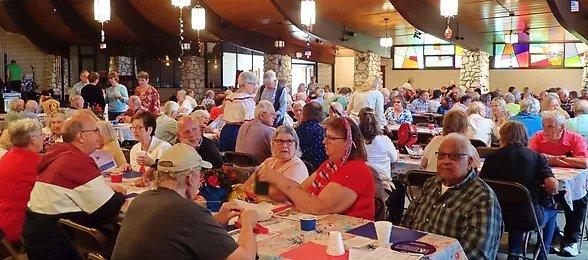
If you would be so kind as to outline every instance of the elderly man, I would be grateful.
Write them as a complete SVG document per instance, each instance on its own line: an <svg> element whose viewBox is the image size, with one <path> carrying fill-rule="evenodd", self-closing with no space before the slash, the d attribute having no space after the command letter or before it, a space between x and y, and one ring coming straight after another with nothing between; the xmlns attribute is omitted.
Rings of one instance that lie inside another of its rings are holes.
<svg viewBox="0 0 588 260"><path fill-rule="evenodd" d="M160 115L156 120L155 138L156 137L171 144L176 143L177 137L177 123L176 119L178 116L178 111L181 107L175 101L169 101L164 104L164 114Z"/></svg>
<svg viewBox="0 0 588 260"><path fill-rule="evenodd" d="M235 149L237 135L241 126L244 122L252 120L254 116L255 102L253 94L254 94L257 86L257 78L253 73L246 71L240 73L237 80L239 87L239 89L235 92L230 93L225 99L223 106L224 113L223 118L226 123L221 130L220 134L219 151L234 151Z"/></svg>
<svg viewBox="0 0 588 260"><path fill-rule="evenodd" d="M586 143L583 137L579 134L568 130L564 127L566 123L564 116L556 111L546 111L542 113L543 123L543 130L536 133L530 141L529 146L531 149L543 154L547 158L549 165L559 167L579 168L586 169L587 165L588 152ZM578 253L578 244L581 232L581 225L585 215L588 202L588 194L582 198L573 201L573 210L568 207L567 203L563 203L566 220L566 224L564 228L564 236L562 242L562 249L561 254L569 256L576 256Z"/></svg>
<svg viewBox="0 0 588 260"><path fill-rule="evenodd" d="M506 103L506 108L510 115L516 115L520 112L521 108L520 105L515 103L515 96L511 93L507 93L504 95L504 99Z"/></svg>
<svg viewBox="0 0 588 260"><path fill-rule="evenodd" d="M257 223L257 216L255 212L250 210L244 211L234 202L224 203L217 214L213 215L194 201L200 186L200 169L205 168L211 168L211 164L203 160L196 151L188 145L182 143L175 145L164 153L159 160L156 184L157 188L143 193L135 198L125 215L124 221L120 230L112 257L113 260L122 259L255 259L257 249L253 228ZM237 242L229 235L224 227L232 217L239 216L242 228Z"/></svg>
<svg viewBox="0 0 588 260"><path fill-rule="evenodd" d="M516 115L511 117L510 120L521 122L525 127L527 131L527 136L530 138L537 132L543 129L542 119L539 115L540 109L540 104L538 100L532 97L529 98L523 99L520 103L520 112Z"/></svg>
<svg viewBox="0 0 588 260"><path fill-rule="evenodd" d="M411 104L410 108L411 112L416 113L425 113L432 112L432 109L431 102L429 99L429 92L426 90L420 90L418 93L418 98L414 100Z"/></svg>
<svg viewBox="0 0 588 260"><path fill-rule="evenodd" d="M79 256L70 243L66 235L56 223L61 218L65 218L92 228L102 228L114 222L124 201L125 189L118 186L109 187L103 179L93 159L89 156L99 145L100 135L99 130L95 122L91 117L83 115L76 115L65 122L62 129L62 134L64 142L53 145L42 157L37 169L38 173L36 182L31 193L23 233L23 239L28 259L79 259ZM108 237L108 229L101 229Z"/></svg>
<svg viewBox="0 0 588 260"><path fill-rule="evenodd" d="M72 97L76 95L81 95L81 91L83 87L89 83L88 77L89 75L89 71L85 70L82 70L79 75L80 81L74 84L70 90L69 92L69 96Z"/></svg>
<svg viewBox="0 0 588 260"><path fill-rule="evenodd" d="M190 114L194 109L197 105L197 101L193 98L187 94L186 90L181 90L177 91L176 95L178 100L178 104L180 105L179 113L184 114Z"/></svg>
<svg viewBox="0 0 588 260"><path fill-rule="evenodd" d="M197 119L191 117L183 117L178 120L178 142L186 144L197 150L198 154L200 154L204 160L210 162L215 169L220 169L224 163L221 155L218 149L213 141L207 138L202 135L202 128Z"/></svg>
<svg viewBox="0 0 588 260"><path fill-rule="evenodd" d="M467 109L472 102L472 97L468 95L464 95L459 98L459 102L457 102L452 106L451 110L455 110L456 109L461 110L465 112L467 112Z"/></svg>
<svg viewBox="0 0 588 260"><path fill-rule="evenodd" d="M33 100L32 100L27 101L27 102L24 110L20 112L20 118L27 118L38 119L38 115L37 114L39 107L38 103L37 102Z"/></svg>
<svg viewBox="0 0 588 260"><path fill-rule="evenodd" d="M239 131L235 151L251 155L257 159L260 163L271 156L271 146L272 140L275 130L272 126L276 117L276 113L271 103L262 99L255 109L255 119L252 121L244 124Z"/></svg>
<svg viewBox="0 0 588 260"><path fill-rule="evenodd" d="M568 130L578 133L583 136L588 141L588 100L579 100L574 103L574 113L575 117L568 120L567 127Z"/></svg>
<svg viewBox="0 0 588 260"><path fill-rule="evenodd" d="M563 89L559 89L557 92L557 97L558 95L561 104L561 108L567 112L568 112L568 114L572 115L572 103L569 97L569 93L567 90Z"/></svg>
<svg viewBox="0 0 588 260"><path fill-rule="evenodd" d="M126 112L121 115L117 117L117 120L125 123L131 123L132 117L138 114L143 111L145 111L145 109L142 105L141 101L139 97L135 95L129 97L128 104L128 109Z"/></svg>
<svg viewBox="0 0 588 260"><path fill-rule="evenodd" d="M496 196L490 187L477 176L476 172L472 170L472 164L474 157L469 148L470 142L464 135L452 133L447 135L436 154L437 158L437 170L438 174L425 182L421 195L410 204L402 220L401 225L410 228L443 235L455 238L459 241L469 259L495 259L498 249L503 227L500 207Z"/></svg>
<svg viewBox="0 0 588 260"><path fill-rule="evenodd" d="M7 124L14 121L18 120L20 118L20 114L24 109L25 105L25 101L22 99L14 99L10 101L9 106L9 110L6 115L5 117L5 121Z"/></svg>
<svg viewBox="0 0 588 260"><path fill-rule="evenodd" d="M288 100L287 102L288 91L285 87L279 84L276 74L272 69L264 73L264 84L262 85L257 93L255 100L257 103L262 100L266 100L273 104L276 114L275 127L282 125L285 116L287 112ZM324 89L323 92L324 95Z"/></svg>

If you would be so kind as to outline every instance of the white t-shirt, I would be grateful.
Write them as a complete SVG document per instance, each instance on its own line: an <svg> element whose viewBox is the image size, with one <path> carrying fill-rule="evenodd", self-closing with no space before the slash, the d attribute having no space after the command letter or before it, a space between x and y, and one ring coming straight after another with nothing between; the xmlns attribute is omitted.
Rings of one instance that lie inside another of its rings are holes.
<svg viewBox="0 0 588 260"><path fill-rule="evenodd" d="M491 139L492 135L498 136L498 130L495 125L492 119L485 118L478 114L473 114L468 117L469 123L467 134L467 137L471 139L477 139L482 141L487 145L485 146L490 146L492 138Z"/></svg>
<svg viewBox="0 0 588 260"><path fill-rule="evenodd" d="M228 123L238 123L251 120L254 118L254 110L256 105L253 96L247 93L241 92L235 92L228 95L225 100L223 108L224 114L224 120Z"/></svg>
<svg viewBox="0 0 588 260"><path fill-rule="evenodd" d="M191 97L190 96L186 96L186 97L182 103L181 105L181 109L184 108L187 110L186 113L192 113L192 112L197 105L196 100L195 100Z"/></svg>
<svg viewBox="0 0 588 260"><path fill-rule="evenodd" d="M441 144L444 140L446 136L434 136L429 143L425 148L423 153L422 160L427 160L427 165L425 169L427 171L437 172L437 157L435 153L438 152L439 148ZM469 143L469 149L472 149L471 153L475 155L472 167L478 168L481 164L480 158L478 154L476 149Z"/></svg>
<svg viewBox="0 0 588 260"><path fill-rule="evenodd" d="M163 153L165 151L171 147L169 143L161 140L154 136L153 135L147 154L151 159L159 159ZM130 164L133 171L140 171L140 166L137 162L138 156L143 152L141 148L141 143L137 143L131 148L130 153Z"/></svg>
<svg viewBox="0 0 588 260"><path fill-rule="evenodd" d="M370 90L368 91L357 91L353 93L349 102L348 107L348 111L351 116L355 117L359 117L359 112L362 108L367 107L373 108L375 112L376 118L379 124L382 128L386 125L386 121L384 115L384 98L382 93L378 90Z"/></svg>
<svg viewBox="0 0 588 260"><path fill-rule="evenodd" d="M365 147L367 155L367 164L371 167L378 172L379 177L383 184L385 189L391 190L391 163L397 162L398 156L398 152L395 147L390 138L384 135L379 135L374 138L371 144L366 144Z"/></svg>

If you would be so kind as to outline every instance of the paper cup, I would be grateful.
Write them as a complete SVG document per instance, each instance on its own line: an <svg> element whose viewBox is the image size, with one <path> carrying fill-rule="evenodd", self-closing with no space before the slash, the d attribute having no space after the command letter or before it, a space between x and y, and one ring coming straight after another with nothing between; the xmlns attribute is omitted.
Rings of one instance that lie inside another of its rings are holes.
<svg viewBox="0 0 588 260"><path fill-rule="evenodd" d="M327 255L334 256L340 256L344 254L345 254L345 249L343 244L342 237L341 233L338 231L330 231L329 235L329 239L326 250Z"/></svg>
<svg viewBox="0 0 588 260"><path fill-rule="evenodd" d="M123 178L123 174L111 174L110 177L111 182L114 183L121 183Z"/></svg>
<svg viewBox="0 0 588 260"><path fill-rule="evenodd" d="M374 224L379 244L379 246L384 247L388 246L393 225L391 222L385 221L378 221L374 223Z"/></svg>
<svg viewBox="0 0 588 260"><path fill-rule="evenodd" d="M316 229L316 220L317 222L316 216L312 215L303 215L299 217L300 221L300 226L302 231L311 231Z"/></svg>

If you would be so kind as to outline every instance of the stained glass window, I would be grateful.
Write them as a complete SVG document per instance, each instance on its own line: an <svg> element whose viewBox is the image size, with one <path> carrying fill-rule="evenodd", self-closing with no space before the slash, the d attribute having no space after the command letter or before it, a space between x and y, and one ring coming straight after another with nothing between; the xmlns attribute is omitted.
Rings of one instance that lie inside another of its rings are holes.
<svg viewBox="0 0 588 260"><path fill-rule="evenodd" d="M423 54L423 46L394 46L394 68L399 69L420 69L424 67Z"/></svg>
<svg viewBox="0 0 588 260"><path fill-rule="evenodd" d="M522 68L529 67L529 44L495 44L494 57L494 68Z"/></svg>
<svg viewBox="0 0 588 260"><path fill-rule="evenodd" d="M558 43L541 43L537 44L530 44L531 60L531 66L536 67L541 67L562 66L564 57L564 44Z"/></svg>
<svg viewBox="0 0 588 260"><path fill-rule="evenodd" d="M455 48L455 68L461 68L462 66L463 48L461 47L456 45Z"/></svg>
<svg viewBox="0 0 588 260"><path fill-rule="evenodd" d="M587 60L588 50L588 46L583 43L565 43L564 66L567 67L582 67L586 64Z"/></svg>
<svg viewBox="0 0 588 260"><path fill-rule="evenodd" d="M425 66L428 67L453 67L453 56L425 56Z"/></svg>
<svg viewBox="0 0 588 260"><path fill-rule="evenodd" d="M425 45L424 48L424 54L427 55L453 55L455 51L454 46L455 45Z"/></svg>

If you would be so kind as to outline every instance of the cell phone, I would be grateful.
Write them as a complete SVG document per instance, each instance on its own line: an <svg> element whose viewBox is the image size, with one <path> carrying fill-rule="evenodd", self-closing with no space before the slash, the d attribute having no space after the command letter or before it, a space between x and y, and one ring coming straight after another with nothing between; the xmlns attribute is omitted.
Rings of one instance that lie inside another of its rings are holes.
<svg viewBox="0 0 588 260"><path fill-rule="evenodd" d="M268 195L269 193L269 183L267 182L259 181L257 175L255 177L255 185L254 190L255 194L262 195Z"/></svg>

